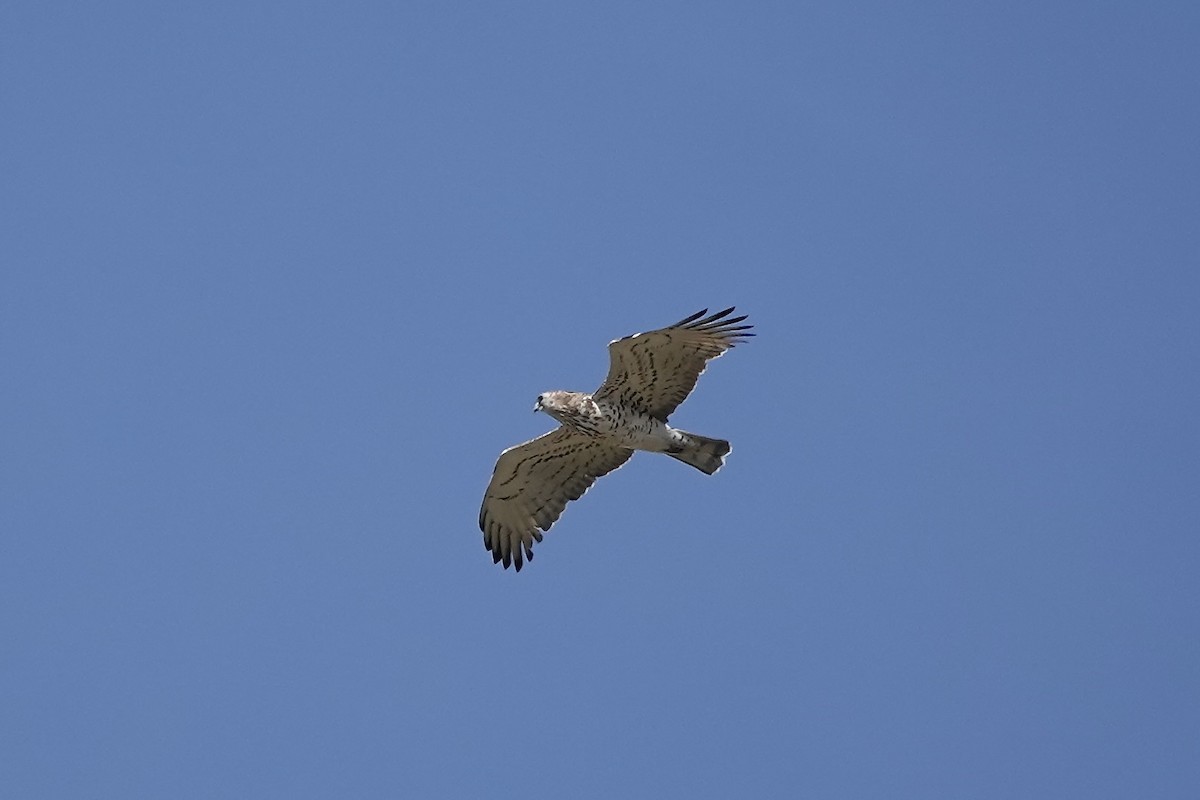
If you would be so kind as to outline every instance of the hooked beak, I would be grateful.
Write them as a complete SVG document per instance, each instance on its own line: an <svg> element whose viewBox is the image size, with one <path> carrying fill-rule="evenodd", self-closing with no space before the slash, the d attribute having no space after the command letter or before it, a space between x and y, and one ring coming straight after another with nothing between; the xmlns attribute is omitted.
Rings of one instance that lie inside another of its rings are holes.
<svg viewBox="0 0 1200 800"><path fill-rule="evenodd" d="M534 414L542 409L542 405L541 400L538 400L532 410Z"/></svg>

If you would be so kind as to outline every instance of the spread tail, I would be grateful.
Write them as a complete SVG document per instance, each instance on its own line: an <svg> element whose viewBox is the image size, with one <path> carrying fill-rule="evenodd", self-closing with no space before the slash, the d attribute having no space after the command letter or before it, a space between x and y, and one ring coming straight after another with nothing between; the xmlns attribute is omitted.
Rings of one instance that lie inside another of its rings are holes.
<svg viewBox="0 0 1200 800"><path fill-rule="evenodd" d="M707 474L711 475L723 466L725 456L731 452L731 446L728 441L700 436L692 433L676 430L679 440L679 447L665 451L672 457L694 467Z"/></svg>

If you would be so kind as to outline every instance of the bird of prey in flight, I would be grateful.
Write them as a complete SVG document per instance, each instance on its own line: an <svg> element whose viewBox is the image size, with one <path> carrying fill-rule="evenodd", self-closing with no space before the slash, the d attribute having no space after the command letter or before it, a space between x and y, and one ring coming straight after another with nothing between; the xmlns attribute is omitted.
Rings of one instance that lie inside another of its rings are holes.
<svg viewBox="0 0 1200 800"><path fill-rule="evenodd" d="M707 308L663 329L637 334L609 342L610 368L602 385L593 394L556 390L538 395L534 411L543 411L562 424L553 431L502 452L484 497L479 520L485 543L495 562L521 570L524 561L533 559L532 547L560 516L567 503L582 496L597 479L623 465L637 450L664 453L709 475L717 471L732 448L727 440L709 438L668 426L668 417L692 391L707 362L751 336L750 325L739 325L747 316L730 317L732 307L706 317Z"/></svg>

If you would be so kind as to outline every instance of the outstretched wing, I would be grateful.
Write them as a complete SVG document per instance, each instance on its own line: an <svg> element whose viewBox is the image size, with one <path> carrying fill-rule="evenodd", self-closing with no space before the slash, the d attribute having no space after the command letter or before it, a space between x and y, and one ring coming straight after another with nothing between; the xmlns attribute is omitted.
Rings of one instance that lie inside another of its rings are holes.
<svg viewBox="0 0 1200 800"><path fill-rule="evenodd" d="M543 537L539 530L548 531L561 514L566 504L582 496L596 479L623 465L633 454L632 450L613 446L563 426L538 438L505 450L500 456L485 494L480 515L480 527L483 532L485 546L492 554L494 562L502 561L506 569L514 562L517 572L523 567L523 558L531 560L533 540L541 542Z"/></svg>
<svg viewBox="0 0 1200 800"><path fill-rule="evenodd" d="M604 382L594 395L595 400L604 400L643 411L663 421L692 391L707 362L754 334L745 332L754 326L738 325L746 316L727 318L735 308L731 307L707 317L705 309L663 329L638 334L609 342L610 369Z"/></svg>

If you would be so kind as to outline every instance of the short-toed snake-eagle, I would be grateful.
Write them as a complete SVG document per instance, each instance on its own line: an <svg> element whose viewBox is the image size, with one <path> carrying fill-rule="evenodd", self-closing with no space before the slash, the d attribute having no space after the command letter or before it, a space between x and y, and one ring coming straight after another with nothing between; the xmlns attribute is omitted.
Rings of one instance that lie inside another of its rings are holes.
<svg viewBox="0 0 1200 800"><path fill-rule="evenodd" d="M521 570L524 560L533 558L532 547L560 516L567 503L580 497L598 478L622 466L638 450L665 453L710 475L719 470L731 448L728 441L701 436L667 426L667 418L692 391L707 362L754 334L746 332L753 326L740 324L747 316L730 317L732 307L706 317L707 308L665 328L609 342L610 366L605 382L592 394L551 390L538 396L534 411L543 411L562 423L556 430L502 452L484 496L480 517L485 545L495 561Z"/></svg>

